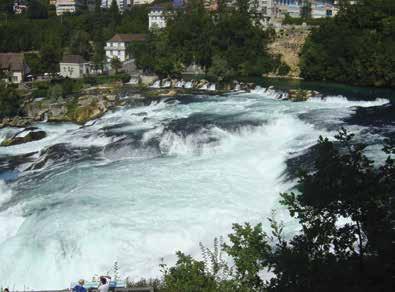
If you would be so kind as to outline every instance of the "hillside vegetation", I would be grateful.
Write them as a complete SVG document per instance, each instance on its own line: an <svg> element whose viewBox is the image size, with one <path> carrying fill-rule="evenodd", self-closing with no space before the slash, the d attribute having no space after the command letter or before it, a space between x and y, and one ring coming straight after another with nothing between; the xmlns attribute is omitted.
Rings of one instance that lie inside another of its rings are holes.
<svg viewBox="0 0 395 292"><path fill-rule="evenodd" d="M301 52L301 76L308 80L326 80L363 86L390 87L395 87L395 0L361 0L355 5L350 5L344 2L337 16L322 23L319 27L314 29L308 38Z"/></svg>

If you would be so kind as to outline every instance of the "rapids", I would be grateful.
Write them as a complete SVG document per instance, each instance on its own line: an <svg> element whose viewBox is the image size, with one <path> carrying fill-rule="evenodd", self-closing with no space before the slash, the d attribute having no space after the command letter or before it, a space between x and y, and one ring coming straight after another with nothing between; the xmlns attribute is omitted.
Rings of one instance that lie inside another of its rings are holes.
<svg viewBox="0 0 395 292"><path fill-rule="evenodd" d="M65 288L73 281L110 271L115 261L119 264L121 275L136 279L158 276L161 257L167 263L173 263L176 250L199 255L199 241L209 246L214 237L229 234L233 222L264 222L273 209L277 209L277 215L287 223L287 232L294 232L298 227L287 216L278 203L279 193L291 189L295 182L288 178L289 161L302 156L316 142L319 135L333 138L340 126L345 126L377 151L377 146L389 132L394 133L394 126L380 127L358 125L345 122L360 107L384 106L389 102L386 98L367 101L350 100L342 96L327 96L324 100L317 97L307 102L297 103L277 100L278 92L259 88L250 93L237 92L221 96L183 96L155 102L144 106L119 108L86 125L40 123L35 125L48 133L45 139L25 144L0 148L0 286L41 289ZM16 129L0 129L0 139L13 134Z"/></svg>

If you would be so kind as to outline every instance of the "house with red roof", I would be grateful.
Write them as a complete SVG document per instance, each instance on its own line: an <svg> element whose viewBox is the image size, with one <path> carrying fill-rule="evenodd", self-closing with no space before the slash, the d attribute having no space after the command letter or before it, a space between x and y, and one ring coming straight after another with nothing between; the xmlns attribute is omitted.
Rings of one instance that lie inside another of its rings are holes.
<svg viewBox="0 0 395 292"><path fill-rule="evenodd" d="M133 42L143 42L146 38L146 34L115 34L111 39L107 41L105 48L106 59L109 64L113 58L118 58L122 63L128 60L132 57L128 53L128 45Z"/></svg>

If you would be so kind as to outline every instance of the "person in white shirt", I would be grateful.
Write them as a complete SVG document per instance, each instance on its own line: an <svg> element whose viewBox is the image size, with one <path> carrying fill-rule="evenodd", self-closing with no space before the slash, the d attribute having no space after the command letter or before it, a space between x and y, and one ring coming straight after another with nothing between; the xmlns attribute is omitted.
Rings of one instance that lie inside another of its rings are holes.
<svg viewBox="0 0 395 292"><path fill-rule="evenodd" d="M108 292L110 287L110 283L111 277L107 276L101 276L100 279L100 284L98 288L98 292Z"/></svg>

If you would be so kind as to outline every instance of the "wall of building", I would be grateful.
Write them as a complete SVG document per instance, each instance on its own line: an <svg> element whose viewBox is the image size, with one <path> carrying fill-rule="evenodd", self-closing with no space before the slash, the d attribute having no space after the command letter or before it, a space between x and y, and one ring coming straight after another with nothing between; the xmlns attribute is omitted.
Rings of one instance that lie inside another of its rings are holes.
<svg viewBox="0 0 395 292"><path fill-rule="evenodd" d="M126 61L128 58L128 56L126 52L126 43L122 42L107 42L105 49L107 62L111 62L111 60L115 57L119 59L122 62Z"/></svg>
<svg viewBox="0 0 395 292"><path fill-rule="evenodd" d="M158 29L165 28L166 26L166 21L163 10L154 10L150 12L148 16L149 16L149 29L158 28Z"/></svg>
<svg viewBox="0 0 395 292"><path fill-rule="evenodd" d="M11 82L17 84L22 82L23 80L23 73L21 72L12 72L11 77L10 75L11 79Z"/></svg>
<svg viewBox="0 0 395 292"><path fill-rule="evenodd" d="M128 5L128 1L126 0L116 0L118 8L121 13L127 9ZM101 0L101 7L104 8L110 8L112 3L112 0Z"/></svg>
<svg viewBox="0 0 395 292"><path fill-rule="evenodd" d="M82 78L84 75L88 75L90 72L90 68L89 64L66 63L65 63L60 63L60 75L64 77L73 78Z"/></svg>
<svg viewBox="0 0 395 292"><path fill-rule="evenodd" d="M76 11L82 4L80 0L58 0L56 3L56 13L58 16L63 14L66 13L75 13Z"/></svg>

